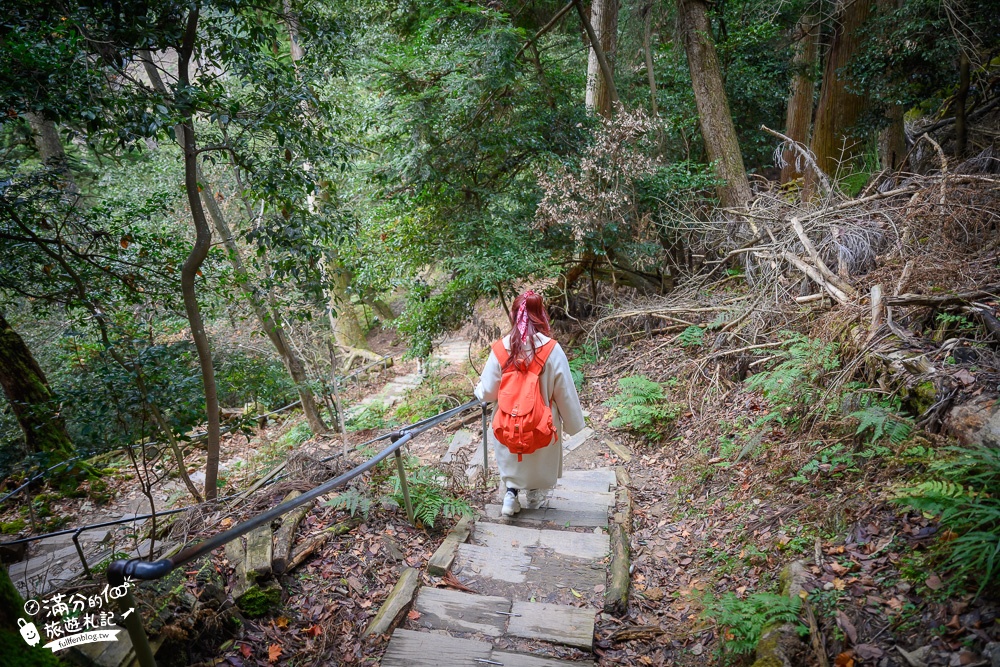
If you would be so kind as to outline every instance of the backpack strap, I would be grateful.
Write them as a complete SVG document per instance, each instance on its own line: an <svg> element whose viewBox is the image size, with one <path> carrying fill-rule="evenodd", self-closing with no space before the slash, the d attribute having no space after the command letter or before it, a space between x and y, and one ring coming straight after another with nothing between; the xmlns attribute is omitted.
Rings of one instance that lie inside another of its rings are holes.
<svg viewBox="0 0 1000 667"><path fill-rule="evenodd" d="M547 343L536 349L532 363L527 370L537 376L540 375L548 358L555 346L555 339L550 339ZM492 350L502 368L506 363L510 356L510 354L503 345L503 340L499 339L493 343Z"/></svg>
<svg viewBox="0 0 1000 667"><path fill-rule="evenodd" d="M505 365L510 355L507 351L503 344L503 339L497 339L492 346L492 351L499 361L501 368Z"/></svg>
<svg viewBox="0 0 1000 667"><path fill-rule="evenodd" d="M549 356L554 349L556 343L555 339L550 339L549 341L536 350L534 358L531 365L528 370L536 376L540 375Z"/></svg>

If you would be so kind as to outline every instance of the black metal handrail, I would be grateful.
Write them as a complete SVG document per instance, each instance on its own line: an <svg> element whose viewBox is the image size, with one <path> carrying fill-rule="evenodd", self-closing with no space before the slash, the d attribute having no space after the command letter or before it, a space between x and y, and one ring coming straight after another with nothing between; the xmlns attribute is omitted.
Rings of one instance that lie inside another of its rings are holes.
<svg viewBox="0 0 1000 667"><path fill-rule="evenodd" d="M121 586L126 577L143 580L149 580L161 578L176 568L200 557L268 523L292 510L325 494L373 468L420 434L442 422L475 407L485 408L477 399L421 421L405 429L380 436L377 440L391 439L392 443L367 461L295 498L284 502L261 514L186 549L169 558L151 562L139 559L119 560L113 561L108 568L108 582L114 586Z"/></svg>

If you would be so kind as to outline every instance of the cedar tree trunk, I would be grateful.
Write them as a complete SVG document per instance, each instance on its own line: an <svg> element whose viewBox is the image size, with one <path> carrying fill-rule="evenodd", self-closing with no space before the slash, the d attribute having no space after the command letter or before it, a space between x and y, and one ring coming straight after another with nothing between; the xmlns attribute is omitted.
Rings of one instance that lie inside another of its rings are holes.
<svg viewBox="0 0 1000 667"><path fill-rule="evenodd" d="M590 21L609 66L613 73L617 38L618 0L592 0ZM612 98L609 85L605 78L595 49L591 46L589 50L585 105L588 110L609 118L612 112Z"/></svg>
<svg viewBox="0 0 1000 667"><path fill-rule="evenodd" d="M721 71L712 36L707 4L704 0L678 0L679 25L687 56L699 118L700 127L709 161L715 163L716 174L723 183L717 190L723 207L742 207L750 201L751 194L742 157L723 84Z"/></svg>
<svg viewBox="0 0 1000 667"><path fill-rule="evenodd" d="M795 45L792 63L793 77L787 109L785 135L804 146L808 146L813 107L813 100L815 85L813 75L818 52L818 41L819 27L815 16L811 13L806 13L800 19L795 31ZM793 150L785 150L783 157L785 164L781 171L780 182L784 184L803 175L796 169L798 153Z"/></svg>
<svg viewBox="0 0 1000 667"><path fill-rule="evenodd" d="M847 164L860 153L862 147L858 137L851 134L867 105L866 97L848 91L848 81L839 74L848 64L860 45L859 31L871 14L872 0L840 0L833 19L835 27L831 43L826 55L820 97L810 146L820 169L830 176L835 176L841 163ZM804 196L809 197L815 192L816 177L807 172Z"/></svg>

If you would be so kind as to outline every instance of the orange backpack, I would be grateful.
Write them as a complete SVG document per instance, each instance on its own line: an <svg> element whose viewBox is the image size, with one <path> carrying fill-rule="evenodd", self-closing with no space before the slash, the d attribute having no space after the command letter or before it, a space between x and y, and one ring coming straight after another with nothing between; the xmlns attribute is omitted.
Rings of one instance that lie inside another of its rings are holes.
<svg viewBox="0 0 1000 667"><path fill-rule="evenodd" d="M549 355L556 345L555 340L550 340L535 351L535 355L527 369L519 368L514 363L502 373L498 399L498 408L494 416L492 428L496 439L522 460L522 454L530 454L551 444L556 437L551 409L543 400L538 386L539 376ZM497 340L492 348L502 368L510 356L501 340Z"/></svg>

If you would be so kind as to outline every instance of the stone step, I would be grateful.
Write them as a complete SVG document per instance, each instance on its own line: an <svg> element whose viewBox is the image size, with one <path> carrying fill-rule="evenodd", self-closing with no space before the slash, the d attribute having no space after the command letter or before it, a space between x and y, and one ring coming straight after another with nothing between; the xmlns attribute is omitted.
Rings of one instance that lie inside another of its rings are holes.
<svg viewBox="0 0 1000 667"><path fill-rule="evenodd" d="M446 454L442 457L441 462L445 464L451 463L456 453L461 449L470 445L473 441L475 437L471 431L464 429L460 429L453 436Z"/></svg>
<svg viewBox="0 0 1000 667"><path fill-rule="evenodd" d="M598 534L520 527L494 523L481 523L476 525L473 534L473 541L484 546L493 548L498 551L513 547L523 549L538 548L550 550L557 554L584 559L599 560L604 558L609 551L610 539L603 531Z"/></svg>
<svg viewBox="0 0 1000 667"><path fill-rule="evenodd" d="M611 487L616 486L616 478L613 470L605 469L596 469L594 470L580 470L564 471L563 477L560 478L556 488L561 489L581 491L593 491L607 493Z"/></svg>

